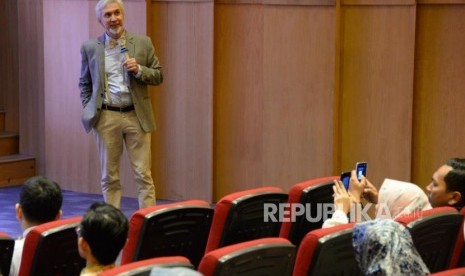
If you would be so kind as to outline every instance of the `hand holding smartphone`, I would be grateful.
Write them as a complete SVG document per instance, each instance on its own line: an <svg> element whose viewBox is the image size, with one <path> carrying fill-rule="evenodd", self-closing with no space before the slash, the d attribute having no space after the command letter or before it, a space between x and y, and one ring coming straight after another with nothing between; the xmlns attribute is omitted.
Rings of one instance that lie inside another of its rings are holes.
<svg viewBox="0 0 465 276"><path fill-rule="evenodd" d="M350 181L351 173L352 172L349 171L341 173L340 178L340 180L343 184L346 190L350 189L349 188L349 185Z"/></svg>
<svg viewBox="0 0 465 276"><path fill-rule="evenodd" d="M356 165L356 173L358 181L361 181L361 177L362 175L366 177L367 167L367 162L357 162Z"/></svg>
<svg viewBox="0 0 465 276"><path fill-rule="evenodd" d="M356 173L358 181L361 181L361 177L362 175L366 177L367 167L367 162L357 162L356 165ZM346 190L350 189L349 188L351 173L351 171L345 171L347 172L342 172L340 176L340 180L343 184Z"/></svg>

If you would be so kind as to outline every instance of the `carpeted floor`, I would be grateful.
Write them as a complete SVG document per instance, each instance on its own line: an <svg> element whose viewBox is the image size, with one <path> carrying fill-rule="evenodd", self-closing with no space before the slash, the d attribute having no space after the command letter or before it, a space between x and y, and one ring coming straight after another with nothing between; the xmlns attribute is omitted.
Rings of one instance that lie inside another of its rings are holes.
<svg viewBox="0 0 465 276"><path fill-rule="evenodd" d="M19 200L19 194L21 186L15 186L17 187L0 188L0 231L5 232L14 238L16 238L22 235L22 230L15 216L15 205ZM103 200L102 195L88 194L63 190L63 207L62 205L63 218L67 218L77 216L82 216L85 211L94 202ZM122 197L121 209L128 218L138 209L138 202L136 198ZM159 205L168 203L173 201L156 199Z"/></svg>

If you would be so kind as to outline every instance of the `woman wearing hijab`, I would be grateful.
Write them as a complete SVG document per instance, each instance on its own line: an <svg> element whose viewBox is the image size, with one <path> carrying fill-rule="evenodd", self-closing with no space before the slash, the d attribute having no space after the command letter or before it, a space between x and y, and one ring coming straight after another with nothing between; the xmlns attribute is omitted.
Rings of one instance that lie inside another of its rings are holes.
<svg viewBox="0 0 465 276"><path fill-rule="evenodd" d="M432 208L430 204L427 196L421 188L414 184L406 182L389 179L385 179L379 192L376 189L366 178L362 178L361 182L365 189L365 194L369 194L369 198L371 202L376 204L376 218L386 218L395 219L400 216L406 215ZM360 196L356 196L346 190L340 181L336 181L333 187L334 197L335 211L331 218L326 220L322 227L325 228L347 223L349 222L348 213L351 207L360 202Z"/></svg>
<svg viewBox="0 0 465 276"><path fill-rule="evenodd" d="M427 196L421 188L414 184L406 182L389 179L385 179L379 192L377 207L377 218L390 218L395 219L400 216L412 214L412 213L430 209L432 208L430 204ZM383 208L390 212L386 213L380 212Z"/></svg>
<svg viewBox="0 0 465 276"><path fill-rule="evenodd" d="M394 275L399 276L404 275L415 276L426 275L430 273L419 254L415 248L409 231L402 225L392 220L386 219L375 219L375 220L354 224L352 240L355 256L360 269L364 275Z"/></svg>

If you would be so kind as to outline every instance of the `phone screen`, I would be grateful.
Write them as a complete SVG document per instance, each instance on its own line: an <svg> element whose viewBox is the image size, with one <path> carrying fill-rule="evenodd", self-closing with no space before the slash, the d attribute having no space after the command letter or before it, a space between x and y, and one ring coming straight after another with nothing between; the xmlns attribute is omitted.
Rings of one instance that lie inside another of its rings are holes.
<svg viewBox="0 0 465 276"><path fill-rule="evenodd" d="M349 188L350 179L351 175L351 174L350 170L349 172L345 172L341 173L340 178L340 179L344 186L347 191Z"/></svg>
<svg viewBox="0 0 465 276"><path fill-rule="evenodd" d="M357 162L356 165L356 170L357 178L360 182L362 175L366 177L367 166L367 162Z"/></svg>

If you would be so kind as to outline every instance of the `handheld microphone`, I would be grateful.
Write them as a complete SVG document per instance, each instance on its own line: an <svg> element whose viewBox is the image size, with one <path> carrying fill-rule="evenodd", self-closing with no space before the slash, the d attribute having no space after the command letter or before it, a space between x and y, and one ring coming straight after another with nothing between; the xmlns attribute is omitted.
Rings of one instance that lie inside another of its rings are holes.
<svg viewBox="0 0 465 276"><path fill-rule="evenodd" d="M120 53L121 53L123 54L125 58L123 59L125 60L129 59L128 49L124 47L122 47L120 51Z"/></svg>
<svg viewBox="0 0 465 276"><path fill-rule="evenodd" d="M123 66L123 81L126 85L128 87L130 86L130 82L129 73L127 69L127 67ZM128 49L124 47L122 47L120 51L124 56L123 62L129 59Z"/></svg>

